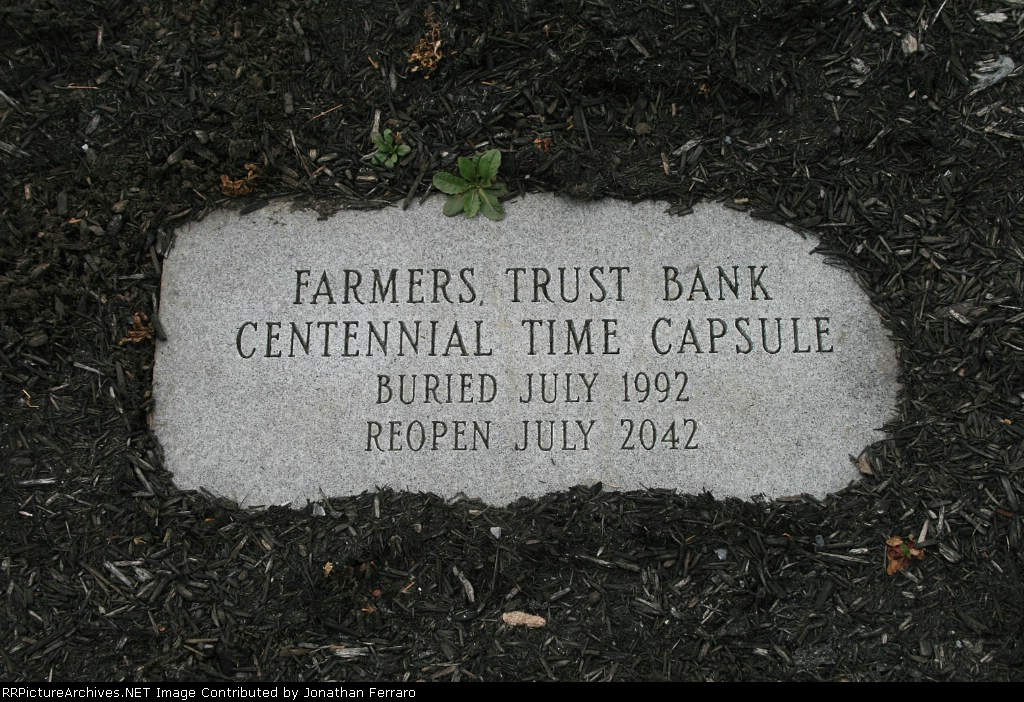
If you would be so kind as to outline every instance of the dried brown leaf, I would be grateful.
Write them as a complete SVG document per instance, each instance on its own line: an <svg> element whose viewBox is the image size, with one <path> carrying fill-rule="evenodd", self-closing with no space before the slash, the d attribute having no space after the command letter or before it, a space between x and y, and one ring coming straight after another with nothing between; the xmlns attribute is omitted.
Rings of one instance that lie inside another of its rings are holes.
<svg viewBox="0 0 1024 702"><path fill-rule="evenodd" d="M425 17L429 35L422 38L416 43L408 60L410 64L415 64L410 71L415 72L421 70L425 72L432 72L444 55L441 49L442 43L439 23L436 19L432 9L428 8L425 13Z"/></svg>
<svg viewBox="0 0 1024 702"><path fill-rule="evenodd" d="M904 539L898 536L893 536L886 540L887 551L886 549L887 562L886 573L890 576L909 567L913 560L924 560L924 549L917 548L916 544L913 538Z"/></svg>
<svg viewBox="0 0 1024 702"><path fill-rule="evenodd" d="M138 344L154 338L154 328L144 313L136 312L133 317L133 328L128 330L127 335L119 341L119 345L124 345L128 343Z"/></svg>
<svg viewBox="0 0 1024 702"><path fill-rule="evenodd" d="M253 183L257 176L258 165L254 163L246 163L245 168L247 172L243 178L237 179L233 179L226 175L221 175L221 191L225 196L234 197L248 194L252 192L253 188Z"/></svg>

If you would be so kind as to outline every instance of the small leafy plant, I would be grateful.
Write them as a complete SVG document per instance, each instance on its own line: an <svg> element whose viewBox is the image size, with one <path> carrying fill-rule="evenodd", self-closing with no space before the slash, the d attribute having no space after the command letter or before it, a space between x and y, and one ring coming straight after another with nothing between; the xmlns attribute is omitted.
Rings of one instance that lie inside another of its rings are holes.
<svg viewBox="0 0 1024 702"><path fill-rule="evenodd" d="M390 169L397 163L398 159L410 153L411 147L401 142L401 135L393 133L391 129L385 129L383 133L375 132L371 133L371 139L377 150L373 155L373 161Z"/></svg>
<svg viewBox="0 0 1024 702"><path fill-rule="evenodd" d="M467 217L472 218L481 213L490 220L498 221L504 218L504 211L499 199L508 195L508 188L504 183L496 180L501 160L501 155L498 149L492 149L474 158L459 157L458 162L459 175L443 172L435 174L433 178L433 186L450 196L443 207L444 215L454 216L464 211Z"/></svg>

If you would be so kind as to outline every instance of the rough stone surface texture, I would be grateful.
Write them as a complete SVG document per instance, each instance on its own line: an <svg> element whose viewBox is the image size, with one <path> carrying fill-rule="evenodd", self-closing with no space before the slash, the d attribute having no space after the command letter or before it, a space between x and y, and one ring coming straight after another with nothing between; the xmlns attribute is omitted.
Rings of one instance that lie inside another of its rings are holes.
<svg viewBox="0 0 1024 702"><path fill-rule="evenodd" d="M814 240L712 203L682 217L667 215L665 203L584 202L534 195L509 203L504 222L443 217L438 198L407 210L343 211L327 219L279 203L245 216L222 210L180 230L163 270L160 317L169 339L159 344L154 374L155 430L180 488L202 488L248 505L292 503L295 508L328 496L359 493L379 486L481 498L492 505L599 481L608 489L665 488L747 498L835 492L859 477L851 458L884 436L880 429L893 413L898 389L895 352L878 315L852 276L812 252Z"/></svg>

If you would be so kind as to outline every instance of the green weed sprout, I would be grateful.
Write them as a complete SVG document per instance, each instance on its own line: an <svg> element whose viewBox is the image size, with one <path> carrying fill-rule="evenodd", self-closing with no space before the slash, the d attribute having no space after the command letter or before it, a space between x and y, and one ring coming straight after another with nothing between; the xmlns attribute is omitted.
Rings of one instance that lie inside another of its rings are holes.
<svg viewBox="0 0 1024 702"><path fill-rule="evenodd" d="M401 142L401 135L393 133L391 129L385 129L383 133L375 132L371 133L371 139L377 150L373 155L373 161L390 169L397 163L398 159L410 153L411 147Z"/></svg>
<svg viewBox="0 0 1024 702"><path fill-rule="evenodd" d="M459 157L458 162L459 175L443 172L435 174L433 178L433 186L450 196L444 205L443 212L446 216L454 216L462 212L470 219L481 213L489 219L496 221L503 219L505 214L499 198L508 196L508 188L504 183L496 180L501 160L500 150L492 149L474 158Z"/></svg>

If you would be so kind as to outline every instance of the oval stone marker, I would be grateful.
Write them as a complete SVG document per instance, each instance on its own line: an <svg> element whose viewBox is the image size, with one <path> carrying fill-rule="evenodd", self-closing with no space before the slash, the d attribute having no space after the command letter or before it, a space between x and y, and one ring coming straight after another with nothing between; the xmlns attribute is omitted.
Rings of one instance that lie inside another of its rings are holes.
<svg viewBox="0 0 1024 702"><path fill-rule="evenodd" d="M746 498L836 491L858 476L849 459L883 436L878 430L893 412L897 388L895 351L870 303L850 274L809 253L815 244L782 227L708 203L686 217L667 216L664 203L579 202L534 195L510 204L505 222L443 217L439 198L408 210L343 211L328 219L276 205L243 217L225 210L180 231L164 266L160 316L169 340L158 345L154 376L155 430L180 488L204 488L247 504L304 503L384 486L451 496L460 492L496 504L598 481L612 489L664 488Z"/></svg>

